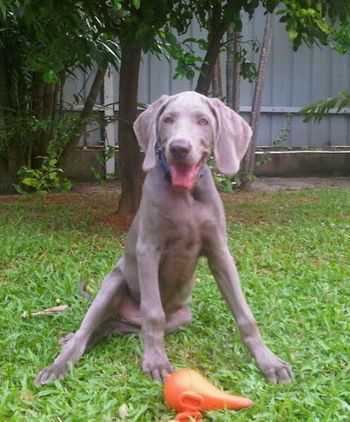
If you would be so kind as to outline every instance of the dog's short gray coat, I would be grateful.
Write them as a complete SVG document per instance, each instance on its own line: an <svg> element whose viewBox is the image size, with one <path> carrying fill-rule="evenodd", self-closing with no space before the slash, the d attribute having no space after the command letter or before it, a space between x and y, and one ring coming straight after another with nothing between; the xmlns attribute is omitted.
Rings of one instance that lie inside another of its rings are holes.
<svg viewBox="0 0 350 422"><path fill-rule="evenodd" d="M194 275L199 256L205 256L221 291L236 320L242 339L264 374L271 382L289 382L293 376L290 366L271 352L262 339L253 316L243 296L236 267L227 245L225 216L222 203L214 184L210 169L204 162L212 150L218 170L225 174L235 174L250 142L251 129L243 119L217 99L210 99L194 92L185 92L174 96L163 96L152 104L135 120L134 129L139 143L145 152L144 169L147 174L145 179L140 207L129 232L124 255L103 282L100 290L86 314L79 329L62 340L63 347L53 364L40 372L35 382L44 384L54 379L63 377L67 371L69 362L75 363L88 348L110 333L124 334L141 331L144 350L142 363L143 371L158 380L162 380L165 374L172 371L164 346L164 334L175 330L191 321L191 313L188 305L194 282ZM156 147L161 147L173 178L172 183L166 181L155 152Z"/></svg>

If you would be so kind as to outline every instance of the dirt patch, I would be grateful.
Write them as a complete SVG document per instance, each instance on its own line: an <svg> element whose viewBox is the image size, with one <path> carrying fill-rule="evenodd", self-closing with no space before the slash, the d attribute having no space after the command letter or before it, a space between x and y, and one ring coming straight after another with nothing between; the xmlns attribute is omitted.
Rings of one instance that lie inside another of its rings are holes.
<svg viewBox="0 0 350 422"><path fill-rule="evenodd" d="M102 186L96 182L83 182L75 183L72 191L67 193L51 193L43 196L38 202L51 205L68 205L78 209L87 209L96 223L115 228L121 231L128 231L132 222L134 216L119 216L116 212L121 190L120 183L115 181L110 181L106 186ZM302 189L320 187L327 188L350 189L350 177L337 178L259 178L254 181L250 192L226 193L220 193L225 204L229 206L232 205L259 202L259 204L271 204L271 199L268 195L264 195L264 192L275 192L281 190L297 191ZM251 216L246 209L244 215L236 214L230 217L230 221L241 222L259 223L263 224L267 219L265 213L261 209L258 215L256 209ZM0 195L0 203L6 204L19 203L26 205L36 204L38 200L26 199L16 193L12 195ZM312 198L304 198L308 203Z"/></svg>
<svg viewBox="0 0 350 422"><path fill-rule="evenodd" d="M130 227L132 223L134 216L132 215L119 215L115 212L99 220L99 223L115 228L122 231L127 231Z"/></svg>
<svg viewBox="0 0 350 422"><path fill-rule="evenodd" d="M104 192L95 187L95 194L86 193L82 190L63 193L48 193L39 198L25 198L17 194L7 195L0 195L0 203L21 203L29 205L39 203L54 205L72 205L75 207L94 206L98 208L102 208L106 206L110 207L113 202L116 208L119 200L119 193L115 192L111 189L108 191ZM88 186L86 188L86 192L90 192Z"/></svg>
<svg viewBox="0 0 350 422"><path fill-rule="evenodd" d="M223 193L221 194L225 201L250 201L256 199L255 192L275 192L279 190L289 190L296 191L308 188L331 188L350 189L350 177L346 177L324 178L320 177L300 178L281 178L275 177L271 178L265 177L258 177L253 183L250 192L241 192L237 195L233 195L230 193ZM120 194L121 190L120 182L116 181L109 181L107 185L103 187L96 182L80 182L74 184L74 193L90 195ZM268 201L268 198L264 198L263 196L259 196L259 201Z"/></svg>
<svg viewBox="0 0 350 422"><path fill-rule="evenodd" d="M255 179L249 192L241 192L238 194L220 193L225 201L238 201L242 202L249 201L256 199L255 192L274 192L280 190L291 190L295 191L307 188L331 188L350 189L350 177L322 178L270 178L263 177ZM105 197L113 196L117 202L121 191L120 181L109 181L106 186L102 186L97 182L74 182L74 186L72 191L67 193L54 193L45 195L42 200L46 203L59 204L68 204L72 201L77 202L89 202L92 197L96 204L96 195L99 201ZM20 201L29 202L18 194L11 195L0 195L0 201L4 203L10 203ZM259 200L269 200L259 195Z"/></svg>
<svg viewBox="0 0 350 422"><path fill-rule="evenodd" d="M274 192L282 189L285 190L291 190L296 191L308 188L331 188L350 189L350 177L321 178L309 177L311 178L265 178L263 177L255 179L252 185L252 191L259 192Z"/></svg>
<svg viewBox="0 0 350 422"><path fill-rule="evenodd" d="M41 201L45 204L56 205L68 205L72 203L74 203L74 205L82 204L86 202L87 200L85 195L70 193L62 194L64 193L57 193L55 194L48 194L43 197Z"/></svg>
<svg viewBox="0 0 350 422"><path fill-rule="evenodd" d="M18 202L20 198L19 195L0 195L0 202L5 204L9 204L13 203Z"/></svg>
<svg viewBox="0 0 350 422"><path fill-rule="evenodd" d="M119 181L108 181L107 185L103 186L97 182L74 182L73 193L77 193L89 195L96 195L117 194L119 195L121 191L121 185Z"/></svg>

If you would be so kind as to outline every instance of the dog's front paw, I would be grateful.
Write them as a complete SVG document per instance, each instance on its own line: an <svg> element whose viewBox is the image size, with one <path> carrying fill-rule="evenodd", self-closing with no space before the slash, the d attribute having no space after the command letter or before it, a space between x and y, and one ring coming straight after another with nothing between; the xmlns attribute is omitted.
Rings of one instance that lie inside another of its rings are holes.
<svg viewBox="0 0 350 422"><path fill-rule="evenodd" d="M266 350L256 359L258 367L259 367L269 381L273 383L288 383L293 380L294 376L291 366L286 362L281 359L270 351L271 350Z"/></svg>
<svg viewBox="0 0 350 422"><path fill-rule="evenodd" d="M155 353L148 356L144 356L142 364L142 368L144 373L150 376L153 380L164 382L167 375L173 372L173 368L166 355L165 356L161 356Z"/></svg>
<svg viewBox="0 0 350 422"><path fill-rule="evenodd" d="M35 380L36 385L42 385L47 384L57 379L62 379L65 375L67 372L68 368L66 365L62 366L53 364L53 365L47 367L40 371Z"/></svg>

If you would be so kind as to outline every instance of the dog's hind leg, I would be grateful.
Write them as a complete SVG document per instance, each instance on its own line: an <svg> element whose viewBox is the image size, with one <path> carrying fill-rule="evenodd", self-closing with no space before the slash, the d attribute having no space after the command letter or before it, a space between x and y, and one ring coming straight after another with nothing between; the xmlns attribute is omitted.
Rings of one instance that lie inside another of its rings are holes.
<svg viewBox="0 0 350 422"><path fill-rule="evenodd" d="M93 339L94 335L106 321L116 316L117 309L123 299L126 289L126 283L118 264L106 277L103 281L101 288L87 312L78 330L72 335L66 336L64 344L60 353L56 358L52 365L42 370L38 375L35 382L40 385L45 384L55 379L62 379L68 370L68 364L77 362L82 357L88 346L95 342Z"/></svg>

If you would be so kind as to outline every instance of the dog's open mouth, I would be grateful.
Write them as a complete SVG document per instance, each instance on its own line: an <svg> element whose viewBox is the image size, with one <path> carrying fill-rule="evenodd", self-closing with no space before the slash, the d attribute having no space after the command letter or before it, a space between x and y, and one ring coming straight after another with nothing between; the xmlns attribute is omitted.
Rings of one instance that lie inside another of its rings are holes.
<svg viewBox="0 0 350 422"><path fill-rule="evenodd" d="M188 190L192 188L202 167L204 163L204 157L195 165L189 165L181 163L174 163L170 164L171 183L174 188L181 190Z"/></svg>

